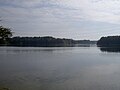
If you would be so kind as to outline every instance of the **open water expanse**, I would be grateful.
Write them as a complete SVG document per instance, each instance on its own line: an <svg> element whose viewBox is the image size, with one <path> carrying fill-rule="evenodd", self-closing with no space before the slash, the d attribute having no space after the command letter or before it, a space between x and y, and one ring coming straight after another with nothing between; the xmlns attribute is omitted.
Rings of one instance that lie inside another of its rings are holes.
<svg viewBox="0 0 120 90"><path fill-rule="evenodd" d="M101 49L97 47L51 47L47 48L37 47L0 47L0 87L6 87L10 89L11 90L120 90L120 55L119 50L103 49Z"/></svg>

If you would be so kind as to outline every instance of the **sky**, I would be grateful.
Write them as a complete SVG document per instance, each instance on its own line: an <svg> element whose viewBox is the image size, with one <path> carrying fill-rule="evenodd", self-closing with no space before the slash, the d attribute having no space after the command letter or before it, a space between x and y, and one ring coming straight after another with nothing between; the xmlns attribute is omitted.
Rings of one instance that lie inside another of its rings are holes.
<svg viewBox="0 0 120 90"><path fill-rule="evenodd" d="M0 19L2 19L2 21L0 21L0 25L2 25L5 27L9 27L14 32L13 35L16 36L53 36L59 38L63 38L80 39L84 39L97 40L101 38L99 37L106 36L120 35L120 0L0 0Z"/></svg>

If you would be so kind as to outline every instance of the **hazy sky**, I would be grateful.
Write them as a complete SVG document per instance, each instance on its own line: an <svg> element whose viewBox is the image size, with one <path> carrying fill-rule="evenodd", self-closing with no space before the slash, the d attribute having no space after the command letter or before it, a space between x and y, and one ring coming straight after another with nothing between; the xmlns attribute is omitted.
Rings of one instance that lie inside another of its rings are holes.
<svg viewBox="0 0 120 90"><path fill-rule="evenodd" d="M4 27L9 27L15 32L14 36L20 35L21 36L52 36L65 38L82 39L87 39L96 40L100 38L101 36L114 35L120 35L120 0L0 0L0 16L2 20L0 24L6 26Z"/></svg>

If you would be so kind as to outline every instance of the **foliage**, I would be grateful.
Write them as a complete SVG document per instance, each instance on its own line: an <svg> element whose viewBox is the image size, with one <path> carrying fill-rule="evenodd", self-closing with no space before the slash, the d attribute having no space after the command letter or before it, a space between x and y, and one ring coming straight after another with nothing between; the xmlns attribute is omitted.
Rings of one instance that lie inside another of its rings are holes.
<svg viewBox="0 0 120 90"><path fill-rule="evenodd" d="M55 38L47 36L45 37L14 37L10 39L10 45L13 46L27 46L42 47L54 47L57 46L55 47L66 46L72 46L73 44L73 40L71 39L65 39Z"/></svg>
<svg viewBox="0 0 120 90"><path fill-rule="evenodd" d="M0 44L4 44L7 43L8 40L11 36L12 38L12 33L10 29L11 28L6 28L2 26L0 26Z"/></svg>
<svg viewBox="0 0 120 90"><path fill-rule="evenodd" d="M10 29L9 28L5 28L2 26L0 26L0 38L4 39L9 38L12 36L12 33Z"/></svg>
<svg viewBox="0 0 120 90"><path fill-rule="evenodd" d="M106 37L102 37L97 43L98 46L107 47L114 47L112 46L116 47L120 47L120 36L110 36Z"/></svg>
<svg viewBox="0 0 120 90"><path fill-rule="evenodd" d="M67 47L76 46L76 44L94 44L95 42L96 41L84 40L78 40L68 39L62 38L64 39L51 37L49 36L45 36L47 37L14 37L10 39L10 45L13 46L26 46L41 47Z"/></svg>
<svg viewBox="0 0 120 90"><path fill-rule="evenodd" d="M93 42L89 40L78 40L68 39L62 38L64 39L51 37L50 36L42 37L17 37L9 38L12 37L12 33L10 29L9 28L5 28L2 26L0 26L0 45L16 46L23 46L21 47L25 46L29 47L28 46L32 47L30 46L35 47L67 47L76 46L77 43L78 44L90 44L95 43L93 40ZM80 45L77 45L78 46Z"/></svg>

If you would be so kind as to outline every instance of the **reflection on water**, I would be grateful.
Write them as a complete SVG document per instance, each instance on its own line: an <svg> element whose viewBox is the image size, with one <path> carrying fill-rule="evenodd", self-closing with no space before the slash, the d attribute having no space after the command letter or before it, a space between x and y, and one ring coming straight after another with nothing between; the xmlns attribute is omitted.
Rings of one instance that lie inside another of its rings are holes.
<svg viewBox="0 0 120 90"><path fill-rule="evenodd" d="M58 47L60 48L54 47L47 47L49 48L45 47L47 48L41 47L36 48L38 47L12 47L6 48L8 47L3 47L1 48L0 49L0 53L35 53L39 52L37 53L42 52L48 52L61 51L70 50L73 48L69 47Z"/></svg>
<svg viewBox="0 0 120 90"><path fill-rule="evenodd" d="M22 47L0 47L0 87L7 87L11 89L9 90L120 90L120 61L119 54L113 53L104 53L100 51L97 47L60 47L48 48L44 48Z"/></svg>
<svg viewBox="0 0 120 90"><path fill-rule="evenodd" d="M119 53L120 52L120 48L118 47L100 47L100 50L103 52L115 52Z"/></svg>

